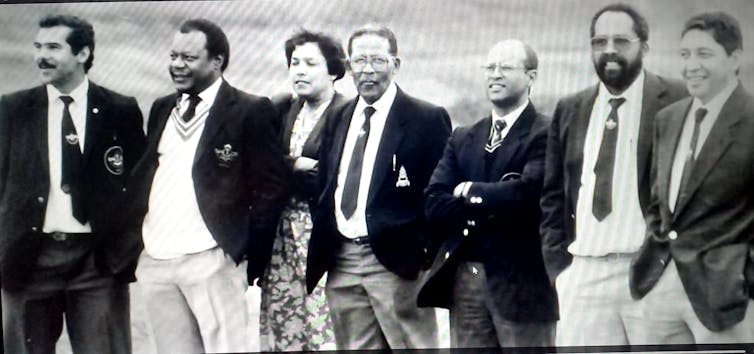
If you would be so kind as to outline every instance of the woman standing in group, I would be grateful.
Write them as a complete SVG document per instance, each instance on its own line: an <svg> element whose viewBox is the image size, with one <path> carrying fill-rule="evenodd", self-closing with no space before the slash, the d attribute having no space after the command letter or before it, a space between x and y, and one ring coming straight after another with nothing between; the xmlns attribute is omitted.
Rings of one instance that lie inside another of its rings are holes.
<svg viewBox="0 0 754 354"><path fill-rule="evenodd" d="M295 96L286 95L281 99L273 99L282 116L280 136L284 147L288 149L289 160L294 172L294 192L290 203L282 213L270 263L262 280L260 323L261 351L304 351L334 349L334 338L322 281L307 297L305 279L307 249L312 227L309 203L316 194L317 159L321 132L329 112L347 100L333 89L334 81L342 78L345 72L345 55L343 49L336 40L324 34L300 31L285 42L285 50L288 66L288 74Z"/></svg>

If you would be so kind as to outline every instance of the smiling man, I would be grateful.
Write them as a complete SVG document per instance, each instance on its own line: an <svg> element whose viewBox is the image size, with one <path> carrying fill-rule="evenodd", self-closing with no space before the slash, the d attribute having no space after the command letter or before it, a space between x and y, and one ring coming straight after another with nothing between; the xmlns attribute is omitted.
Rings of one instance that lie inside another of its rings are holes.
<svg viewBox="0 0 754 354"><path fill-rule="evenodd" d="M93 63L95 43L93 26L85 20L68 14L42 18L34 43L34 59L44 85L3 96L0 102L0 247L0 272L2 287L2 312L4 353L53 353L62 329L64 315L73 353L131 353L129 290L141 242L138 237L129 237L122 232L122 208L131 201L126 185L127 178L143 150L142 115L134 98L123 96L90 82L87 74Z"/></svg>
<svg viewBox="0 0 754 354"><path fill-rule="evenodd" d="M625 345L631 342L635 328L643 326L627 287L631 259L641 246L645 229L644 213L649 203L653 116L658 110L686 95L682 85L643 70L643 59L648 51L648 26L646 20L632 7L622 4L613 4L600 9L594 16L590 27L592 58L600 83L559 101L556 107L548 136L545 177L541 204L543 216L540 228L544 258L550 280L556 285L560 312L556 341L557 345Z"/></svg>
<svg viewBox="0 0 754 354"><path fill-rule="evenodd" d="M229 44L224 32L215 24L203 19L185 21L174 35L170 50L168 70L177 92L156 100L151 109L148 125L147 150L134 170L133 185L137 198L130 212L129 233L143 237L144 249L137 268L138 288L147 308L147 318L159 353L220 352L248 352L246 290L248 285L261 275L269 259L278 216L286 199L289 172L284 161L282 149L272 124L275 115L273 106L268 99L247 94L232 87L221 77L230 60Z"/></svg>
<svg viewBox="0 0 754 354"><path fill-rule="evenodd" d="M422 278L423 285L417 301L420 306L446 307L450 309L451 346L455 348L487 347L554 346L557 313L555 292L547 277L542 258L538 227L540 218L539 200L544 174L544 158L549 118L538 113L528 98L537 76L538 59L531 47L518 40L504 40L493 46L482 69L486 77L486 93L492 105L491 114L473 125L456 129L452 135L426 189L425 209L428 220L441 226L444 242L431 268Z"/></svg>
<svg viewBox="0 0 754 354"><path fill-rule="evenodd" d="M687 21L682 32L680 51L682 73L692 97L677 102L659 112L656 119L652 203L647 213L647 238L632 267L631 284L632 294L639 299L644 314L641 344L730 343L754 342L754 264L754 195L751 190L754 179L754 99L743 87L738 76L743 58L742 37L738 21L726 13L714 12L697 15Z"/></svg>
<svg viewBox="0 0 754 354"><path fill-rule="evenodd" d="M393 81L400 67L395 34L386 27L366 26L352 33L348 43L349 65L359 95L334 114L325 127L320 153L319 175L322 194L313 213L314 222L307 263L307 285L310 293L325 272L329 272L325 288L338 349L434 348L438 346L437 329L434 310L418 308L412 295L419 272L430 260L431 238L423 211L423 192L450 133L450 120L445 109L408 96Z"/></svg>

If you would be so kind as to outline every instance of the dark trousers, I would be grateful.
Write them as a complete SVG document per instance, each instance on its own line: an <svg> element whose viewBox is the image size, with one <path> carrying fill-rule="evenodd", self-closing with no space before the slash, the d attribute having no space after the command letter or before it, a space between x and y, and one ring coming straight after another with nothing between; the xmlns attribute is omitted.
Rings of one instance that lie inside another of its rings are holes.
<svg viewBox="0 0 754 354"><path fill-rule="evenodd" d="M496 311L492 296L487 289L487 279L483 264L475 262L461 262L457 270L453 290L453 302L450 313L451 348L489 348L512 347L554 346L555 340L555 322L533 323L524 323L511 321L504 318Z"/></svg>
<svg viewBox="0 0 754 354"><path fill-rule="evenodd" d="M91 235L73 235L64 240L57 241L45 235L36 265L26 287L20 291L2 290L2 317L5 353L54 353L56 343L62 332L64 315L73 353L131 353L128 283L117 282L110 276L101 275L94 263Z"/></svg>

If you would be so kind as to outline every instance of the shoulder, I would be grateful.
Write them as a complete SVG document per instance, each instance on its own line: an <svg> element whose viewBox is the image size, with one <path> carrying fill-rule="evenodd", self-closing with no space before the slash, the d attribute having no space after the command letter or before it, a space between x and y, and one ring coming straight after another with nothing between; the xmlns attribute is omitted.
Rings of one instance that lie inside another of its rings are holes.
<svg viewBox="0 0 754 354"><path fill-rule="evenodd" d="M118 106L122 106L135 105L136 101L134 97L121 94L112 90L95 84L90 82L89 90L94 92L103 100L113 105Z"/></svg>
<svg viewBox="0 0 754 354"><path fill-rule="evenodd" d="M0 99L0 103L7 107L12 107L28 102L39 99L46 96L46 91L44 86L37 86L32 88L20 90L3 95Z"/></svg>
<svg viewBox="0 0 754 354"><path fill-rule="evenodd" d="M442 113L447 114L446 110L442 107L431 103L427 101L417 98L407 94L401 90L399 90L396 96L395 104L400 104L402 108L418 112L431 113Z"/></svg>
<svg viewBox="0 0 754 354"><path fill-rule="evenodd" d="M568 95L560 99L557 104L557 108L568 108L573 107L579 105L583 102L587 101L596 97L597 87L598 86L594 85L589 87Z"/></svg>
<svg viewBox="0 0 754 354"><path fill-rule="evenodd" d="M664 121L670 116L677 114L685 113L686 109L691 105L693 98L689 96L675 101L667 106L659 110L656 114L655 118L656 124L660 124Z"/></svg>
<svg viewBox="0 0 754 354"><path fill-rule="evenodd" d="M671 98L675 99L679 99L688 96L688 92L686 86L684 82L680 80L657 75L647 72L647 80L650 80L648 84L653 84L658 86L666 90Z"/></svg>

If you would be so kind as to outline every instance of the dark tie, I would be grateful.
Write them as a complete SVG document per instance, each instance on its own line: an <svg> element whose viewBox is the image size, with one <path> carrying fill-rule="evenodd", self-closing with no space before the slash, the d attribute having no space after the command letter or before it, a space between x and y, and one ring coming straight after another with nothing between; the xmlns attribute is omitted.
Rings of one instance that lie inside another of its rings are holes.
<svg viewBox="0 0 754 354"><path fill-rule="evenodd" d="M625 102L625 98L613 98L608 101L611 107L603 132L602 140L594 170L596 176L593 199L593 214L598 221L603 220L612 211L612 184L617 141L618 131L618 108Z"/></svg>
<svg viewBox="0 0 754 354"><path fill-rule="evenodd" d="M699 135L700 125L708 111L704 108L698 108L695 113L695 123L689 150L686 156L683 170L675 205L674 212L676 212L679 201L684 198L687 191L687 185L692 174L692 172L695 162L695 157L694 157L697 146Z"/></svg>
<svg viewBox="0 0 754 354"><path fill-rule="evenodd" d="M61 189L71 197L73 215L80 223L84 224L87 220L86 214L83 205L82 190L80 181L82 169L82 159L79 138L69 110L69 105L73 102L73 98L69 96L59 96L64 105L61 124L61 141L62 145L61 154Z"/></svg>
<svg viewBox="0 0 754 354"><path fill-rule="evenodd" d="M369 135L370 127L370 117L375 113L375 109L368 105L364 110L364 122L355 143L348 169L343 191L341 203L341 210L344 216L348 219L353 215L356 209L359 191L364 153Z"/></svg>
<svg viewBox="0 0 754 354"><path fill-rule="evenodd" d="M198 95L191 94L188 99L189 101L189 105L187 109L181 117L184 122L188 122L194 117L196 112L196 108L201 99Z"/></svg>
<svg viewBox="0 0 754 354"><path fill-rule="evenodd" d="M504 120L500 119L499 120L495 120L493 126L493 130L491 134L485 147L485 151L489 153L493 153L502 143L502 131L506 128L507 124Z"/></svg>

